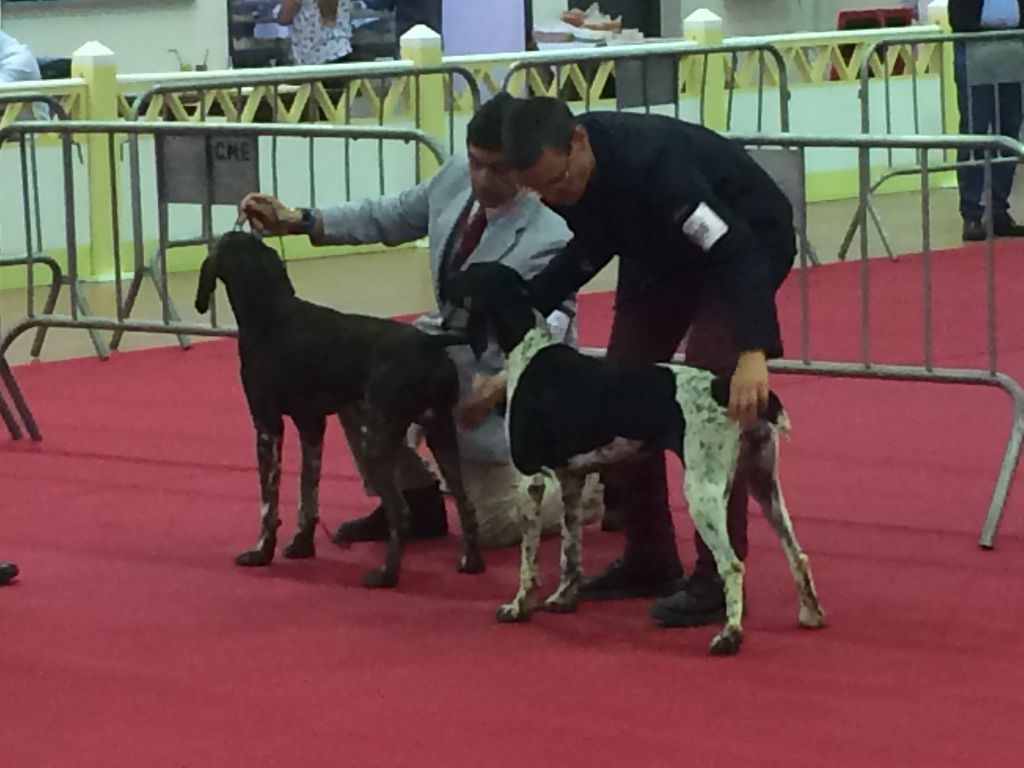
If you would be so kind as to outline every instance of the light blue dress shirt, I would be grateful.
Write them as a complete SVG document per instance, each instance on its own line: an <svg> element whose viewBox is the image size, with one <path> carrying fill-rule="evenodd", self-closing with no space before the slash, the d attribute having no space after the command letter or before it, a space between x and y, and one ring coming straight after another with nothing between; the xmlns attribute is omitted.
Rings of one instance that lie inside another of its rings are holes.
<svg viewBox="0 0 1024 768"><path fill-rule="evenodd" d="M981 22L981 27L987 29L996 29L1015 28L1019 26L1021 21L1020 14L1020 8L1018 0L984 0L982 5Z"/></svg>

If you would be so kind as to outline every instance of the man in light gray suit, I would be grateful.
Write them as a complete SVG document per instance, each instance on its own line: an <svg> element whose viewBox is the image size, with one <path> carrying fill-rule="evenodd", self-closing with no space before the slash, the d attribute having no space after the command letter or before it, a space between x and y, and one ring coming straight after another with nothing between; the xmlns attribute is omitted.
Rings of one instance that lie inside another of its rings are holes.
<svg viewBox="0 0 1024 768"><path fill-rule="evenodd" d="M470 263L498 261L515 269L528 279L534 275L572 238L566 223L531 193L520 190L501 152L501 126L511 97L500 94L482 106L467 126L467 156L456 156L444 164L433 178L394 197L357 201L316 210L287 208L270 195L250 194L240 204L240 218L248 219L255 230L269 235L306 233L314 244L400 244L428 236L431 273L438 308L446 308L446 289L450 275ZM505 360L494 342L479 361L467 346L448 348L460 374L465 410L490 414L475 428L459 428L459 444L467 493L477 509L481 541L484 547L513 546L519 542L518 505L528 501L523 480L511 463L502 416L495 410L500 392L473 391L473 380L502 373ZM437 478L411 446L399 464L400 485L412 512L411 536L425 538L447 534L447 518ZM387 539L387 520L380 506L371 515L342 524L332 537L337 543ZM575 296L549 317L553 330L568 343L575 343ZM545 496L542 518L546 532L559 530L562 503L554 487ZM342 415L352 453L362 473L359 413L354 411ZM601 515L600 495L592 484L587 490L588 519ZM440 329L442 311L418 318L415 325L429 332Z"/></svg>

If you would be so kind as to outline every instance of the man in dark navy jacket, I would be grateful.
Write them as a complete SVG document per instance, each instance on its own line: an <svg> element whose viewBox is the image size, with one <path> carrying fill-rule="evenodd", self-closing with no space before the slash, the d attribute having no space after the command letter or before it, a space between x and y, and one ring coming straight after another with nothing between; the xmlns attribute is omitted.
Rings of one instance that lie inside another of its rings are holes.
<svg viewBox="0 0 1024 768"><path fill-rule="evenodd" d="M957 43L954 52L954 70L957 87L960 118L959 132L966 135L996 133L1016 139L1020 136L1023 118L1021 81L1024 73L1017 73L1012 82L1004 82L997 85L969 85L966 45L982 45L979 43ZM948 7L950 24L954 32L961 33L1020 29L1024 28L1024 0L950 0ZM968 241L985 240L986 233L983 221L984 207L984 168L980 165L958 168L961 213L963 220L963 240ZM1017 224L1009 214L1009 201L1017 163L1003 162L992 165L992 210L994 234L998 237L1024 237L1024 227ZM970 151L961 151L958 159L962 162L970 158ZM1024 45L1024 41L1003 41L997 45ZM1002 51L991 47L991 55L998 57ZM984 155L976 154L975 161L981 160Z"/></svg>
<svg viewBox="0 0 1024 768"><path fill-rule="evenodd" d="M593 111L576 117L557 99L539 97L521 101L507 115L503 139L508 162L518 169L521 183L534 189L569 223L575 237L530 284L539 310L555 307L619 255L619 274L608 361L621 366L669 360L686 336L687 362L731 375L730 415L742 424L750 424L768 399L767 360L783 354L774 296L795 262L796 246L792 207L780 188L740 146L703 127L662 116ZM664 626L693 626L722 620L724 600L713 556L697 535L698 561L693 575L684 585L668 505L664 458L659 456L606 472L607 504L625 506L624 523L627 541L624 555L584 585L580 599L613 599L642 596L664 597L652 607L652 617ZM747 487L741 465L729 503L729 530L733 546L740 558L746 555Z"/></svg>

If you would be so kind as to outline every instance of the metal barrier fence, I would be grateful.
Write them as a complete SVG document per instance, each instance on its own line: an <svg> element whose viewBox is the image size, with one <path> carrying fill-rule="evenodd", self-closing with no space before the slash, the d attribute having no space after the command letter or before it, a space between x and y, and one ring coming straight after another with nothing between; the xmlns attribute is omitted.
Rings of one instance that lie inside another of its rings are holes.
<svg viewBox="0 0 1024 768"><path fill-rule="evenodd" d="M1017 87L1016 113L1005 127L1010 138L1020 138L1021 121L1019 92L1024 82L1024 31L1012 30L916 36L896 36L875 41L865 50L860 67L861 130L866 134L920 134L926 132L922 125L922 70L937 74L940 128L950 135L1004 135L1004 121L1000 106L1006 88ZM885 171L872 183L865 204L870 218L889 257L895 259L896 255L873 199L874 194L893 179L920 174L924 167L919 156L911 163L897 164L892 147L886 149ZM895 128L896 122L906 122L905 116L894 114L894 90L887 62L902 59L910 73L910 99L903 93L898 101L911 104L910 129ZM981 169L985 163L967 150L959 150L956 162L929 163L928 172L935 173ZM883 74L883 125L881 132L873 127L872 83L879 68ZM849 226L839 251L839 259L846 259L862 217L858 210ZM992 125L984 114L975 120L976 101L990 98L995 103ZM959 123L955 122L945 95L954 88L959 105ZM992 161L997 164L1019 163L1017 157L1003 157Z"/></svg>
<svg viewBox="0 0 1024 768"><path fill-rule="evenodd" d="M810 292L806 259L801 254L800 269L795 270L800 292L800 358L775 361L770 366L776 373L849 378L913 381L996 387L1010 395L1013 408L1012 424L996 482L978 541L983 548L992 547L1018 461L1024 429L1024 390L1017 381L999 369L996 300L996 264L990 207L986 219L988 238L985 249L985 367L937 366L934 352L930 220L929 169L924 160L921 191L922 229L921 284L923 306L921 355L918 363L897 365L877 362L873 353L870 334L871 300L869 273L871 263L866 229L867 197L870 192L870 152L879 149L912 149L920 151L925 159L929 150L958 150L983 152L986 182L990 182L994 154L1004 151L1024 159L1024 145L1003 137L930 137L814 136L792 134L768 135L731 135L729 137L747 147L780 149L799 154L810 148L857 150L860 177L859 196L861 204L859 360L831 360L812 357L810 348L812 324L810 317ZM590 349L591 354L603 355L606 350Z"/></svg>
<svg viewBox="0 0 1024 768"><path fill-rule="evenodd" d="M34 226L34 238L30 234L25 241L25 253L12 257L6 257L0 251L0 268L22 267L27 266L30 260L49 269L51 274L50 289L44 305L52 311L58 300L61 286L67 286L71 301L77 304L78 311L84 314L90 314L89 305L79 283L71 280L64 275L58 262L46 254L42 239L41 213L42 209L39 194L39 168L37 143L33 134L21 148L20 161L22 178L31 180L31 195L23 195L23 209L27 216L31 215ZM0 114L6 114L8 109L14 107L20 109L36 105L45 105L49 119L68 120L70 116L58 100L45 94L20 94L16 96L0 97ZM38 358L41 354L46 334L46 328L39 328L31 350L32 357ZM107 345L97 332L91 331L94 348L101 358L107 355ZM80 162L84 162L81 145L74 142ZM26 221L26 233L32 233L31 227Z"/></svg>
<svg viewBox="0 0 1024 768"><path fill-rule="evenodd" d="M750 43L703 46L687 43L667 43L620 47L615 46L532 57L512 64L503 81L503 89L516 95L542 92L557 95L568 101L582 101L586 112L607 96L606 89L614 87L615 111L642 109L646 115L655 110L678 119L682 118L681 101L686 98L697 99L696 122L714 128L719 120L709 115L706 108L709 74L717 61L728 95L722 122L727 131L733 124L735 96L743 81L754 77L754 73L740 74L739 58L756 54L756 132L764 132L768 86L777 89L778 131L784 133L790 130L790 88L786 62L779 49L768 43ZM793 205L801 251L813 266L820 261L807 232L806 167L794 168L790 158L780 157L776 149L760 149L752 152L755 158L784 188ZM589 64L600 73L584 83L567 75L565 67L575 71Z"/></svg>
<svg viewBox="0 0 1024 768"><path fill-rule="evenodd" d="M236 71L226 75L221 73L193 73L181 80L169 79L135 96L126 118L133 121L173 118L178 121L205 121L211 117L221 118L228 122L326 122L345 125L375 123L381 128L390 117L389 112L407 98L413 103L410 112L414 129L423 129L422 100L439 96L446 101L448 153L456 151L455 100L457 78L471 96L472 112L481 104L480 88L470 69L457 65L417 66L408 61L399 62L338 64L310 67ZM443 89L434 94L424 87L424 78L440 83ZM197 109L189 114L183 105L183 100L195 103Z"/></svg>
<svg viewBox="0 0 1024 768"><path fill-rule="evenodd" d="M701 46L689 43L664 43L622 48L615 46L534 57L514 63L504 77L503 89L515 95L543 92L561 97L567 101L582 101L588 112L597 100L607 97L607 90L613 88L616 110L641 108L647 113L658 107L670 106L672 117L681 118L680 102L684 97L696 98L698 105L696 122L730 130L733 125L735 97L741 83L739 59L742 54L757 54L756 91L756 131L763 132L765 123L766 85L774 83L778 91L778 131L789 132L789 112L790 90L786 63L781 52L771 44L759 43ZM715 126L706 109L709 79L714 70L712 57L721 67L720 74L728 91L724 126ZM586 84L567 76L564 68L588 65L604 73Z"/></svg>
<svg viewBox="0 0 1024 768"><path fill-rule="evenodd" d="M131 320L130 315L139 286L138 268L143 261L142 165L132 165L129 181L129 226L134 253L131 294L125 292L121 237L122 221L120 176L112 166L110 198L114 203L108 218L114 232L111 258L113 273L112 313L106 314L86 313L72 300L69 314L54 313L54 302L47 300L41 312L36 310L34 266L51 263L29 251L25 258L27 305L26 314L0 337L0 417L13 439L23 436L7 398L34 440L42 436L5 356L17 337L33 329L59 328L121 333L134 332L176 335L185 344L190 336L234 336L237 329L219 324L214 303L209 323L182 321L172 304L168 282L168 248L186 245L207 246L214 236L214 207L230 208L226 220L233 222L238 201L248 192L258 189L267 164L260 161L259 139L274 137L279 139L390 142L428 151L440 164L445 158L444 148L424 132L406 129L320 125L230 124L192 124L65 121L52 123L26 122L0 129L0 147L14 142L24 156L35 136L54 135L59 138L63 211L57 212L64 222L67 279L73 286L79 283L79 253L72 146L72 136L100 137L114 166L115 142L122 136L154 139L153 170L155 175L158 236L154 277L160 305L160 318ZM171 238L168 216L172 205L199 209L203 228L198 236ZM23 205L29 209L31 175L21 175ZM33 240L33 216L24 216L26 243Z"/></svg>
<svg viewBox="0 0 1024 768"><path fill-rule="evenodd" d="M388 62L377 64L349 64L205 74L192 74L186 79L161 83L134 97L128 120L173 118L206 121L211 117L248 124L255 116L268 123L330 123L351 126L360 106L366 114L357 119L360 123L375 122L381 129L393 104L408 96L412 103L410 114L415 130L423 128L423 99L446 98L448 154L456 152L455 98L457 77L470 94L473 111L481 105L480 89L470 70L456 65L416 66L409 62ZM130 313L142 281L148 278L159 291L159 250L147 261L137 262L127 304ZM270 193L279 195L279 171L276 135L271 135ZM317 203L317 170L311 141L308 156L310 207ZM378 193L384 194L385 180L384 139L377 142ZM352 178L348 140L344 149L345 200L352 200ZM139 171L138 136L133 135L128 142L133 179ZM417 155L416 180L421 181L424 166L422 153ZM442 89L424 90L424 78L438 81ZM187 99L198 105L190 116L182 104ZM113 335L111 346L117 350L123 335L119 332ZM209 234L209 221L203 220L204 237ZM136 200L133 210L138 212L141 207ZM188 341L183 335L179 340L184 346Z"/></svg>

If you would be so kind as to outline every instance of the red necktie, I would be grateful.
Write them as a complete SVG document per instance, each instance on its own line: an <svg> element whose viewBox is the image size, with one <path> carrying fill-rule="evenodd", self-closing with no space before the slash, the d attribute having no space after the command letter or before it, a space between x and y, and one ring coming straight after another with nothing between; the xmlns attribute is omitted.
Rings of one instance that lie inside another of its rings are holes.
<svg viewBox="0 0 1024 768"><path fill-rule="evenodd" d="M451 266L453 271L459 269L480 242L487 222L485 211L481 205L475 213L469 217L463 232L461 243Z"/></svg>

